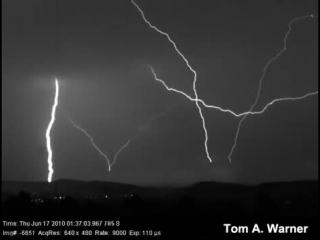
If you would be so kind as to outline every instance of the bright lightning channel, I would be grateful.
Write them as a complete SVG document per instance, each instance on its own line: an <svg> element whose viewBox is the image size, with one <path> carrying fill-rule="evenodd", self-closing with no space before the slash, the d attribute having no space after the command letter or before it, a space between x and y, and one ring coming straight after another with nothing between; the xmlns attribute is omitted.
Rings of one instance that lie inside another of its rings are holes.
<svg viewBox="0 0 320 240"><path fill-rule="evenodd" d="M195 102L199 112L199 114L202 120L202 124L205 135L205 140L204 144L207 157L210 162L212 162L212 160L210 156L207 144L208 142L208 134L207 132L205 119L202 113L202 110L200 105L199 104L198 100L198 96L196 88L197 74L196 72L191 66L186 58L177 47L175 43L170 37L168 34L160 30L155 26L150 23L145 17L144 13L143 12L140 8L134 1L135 0L131 0L131 1L135 6L141 14L141 15L143 19L149 26L151 28L155 30L159 33L165 36L166 36L169 41L173 46L176 51L184 61L187 66L194 76L193 83L193 89L195 97Z"/></svg>
<svg viewBox="0 0 320 240"><path fill-rule="evenodd" d="M261 114L267 110L267 108L277 102L284 101L288 101L301 100L308 97L313 96L318 94L318 91L306 94L302 96L296 97L288 97L275 99L273 100L265 106L262 110L258 111L248 111L240 113L237 113L229 109L224 109L220 107L214 105L210 105L206 103L201 99L197 99L193 98L186 93L182 91L170 87L162 80L157 76L153 68L149 65L148 65L153 75L155 80L161 83L168 91L172 91L180 94L184 96L190 100L191 101L197 101L201 103L204 107L218 110L224 113L228 113L234 116L235 117L241 117L247 115L254 115Z"/></svg>
<svg viewBox="0 0 320 240"><path fill-rule="evenodd" d="M98 146L96 144L93 139L88 132L78 125L69 117L68 116L68 120L72 123L73 126L85 134L90 140L93 146L99 153L101 155L105 158L108 164L108 170L111 171L111 167L113 166L116 161L119 154L130 144L130 140L128 140L126 144L121 147L119 151L118 151L114 157L113 162L111 162L106 154L102 152Z"/></svg>
<svg viewBox="0 0 320 240"><path fill-rule="evenodd" d="M275 57L271 58L263 68L263 73L259 81L259 86L254 103L250 107L249 111L237 114L233 111L229 109L224 109L218 106L206 104L203 100L198 98L196 88L197 74L195 70L191 67L188 61L182 53L178 49L175 43L168 34L160 30L155 26L150 23L146 18L143 12L137 4L132 0L131 1L140 13L143 19L149 26L151 28L155 30L159 33L166 36L169 41L174 47L176 51L182 58L191 72L192 72L194 76L193 87L195 98L192 98L191 96L184 92L167 86L165 82L158 78L153 68L149 64L148 66L151 70L155 80L161 82L165 87L169 91L173 91L177 93L182 94L190 100L195 102L199 110L199 113L202 119L203 127L205 134L205 147L207 156L210 162L213 162L209 155L207 144L208 136L205 124L205 120L203 116L201 108L198 103L200 102L204 107L208 108L212 108L218 110L222 112L229 113L236 117L242 117L239 123L236 134L234 144L228 156L230 163L231 161L231 156L236 146L240 130L242 123L248 115L262 114L267 108L277 102L284 101L291 101L304 99L310 96L317 95L318 91L314 92L298 97L291 97L275 99L269 103L260 111L252 111L256 105L259 99L262 87L262 82L266 74L268 68L272 62L278 59L287 48L287 39L291 31L292 24L300 20L307 18L318 18L314 15L308 15L296 18L290 21L288 25L288 30L285 35L284 40L284 47L279 51Z"/></svg>
<svg viewBox="0 0 320 240"><path fill-rule="evenodd" d="M236 113L229 109L224 109L220 107L206 104L202 99L197 99L193 98L184 92L167 86L167 85L164 81L157 77L157 76L153 68L149 65L147 66L150 68L155 80L163 84L165 88L169 91L173 91L175 92L183 95L191 101L197 101L201 103L204 107L209 108L215 109L225 113L229 113L236 117L243 117L240 121L238 127L236 135L234 144L231 151L228 156L230 163L231 161L231 156L236 146L237 140L242 122L244 121L246 116L251 115L256 115L264 113L270 106L277 102L286 101L292 101L301 100L309 97L312 96L318 95L318 91L313 92L305 94L306 95L295 97L287 97L275 99L270 102L267 104L265 106L262 110L258 111L252 111L253 107L251 107L249 111L241 113ZM261 88L259 91L260 92Z"/></svg>
<svg viewBox="0 0 320 240"><path fill-rule="evenodd" d="M55 79L55 91L54 104L52 108L51 119L47 128L46 133L46 141L48 156L48 161L47 159L48 165L48 172L49 170L48 177L48 182L50 183L52 180L52 176L54 172L53 168L52 155L53 155L51 146L51 142L50 133L55 120L55 116L56 108L58 105L59 87L58 81L59 80Z"/></svg>

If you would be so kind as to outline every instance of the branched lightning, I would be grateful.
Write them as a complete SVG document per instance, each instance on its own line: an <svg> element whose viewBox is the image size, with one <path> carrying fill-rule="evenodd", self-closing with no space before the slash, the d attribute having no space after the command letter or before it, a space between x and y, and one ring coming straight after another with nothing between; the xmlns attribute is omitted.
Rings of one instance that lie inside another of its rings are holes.
<svg viewBox="0 0 320 240"><path fill-rule="evenodd" d="M300 20L307 18L317 18L317 16L309 15L296 18L289 22L287 31L283 40L284 46L276 55L267 62L263 69L262 75L259 80L259 87L254 102L248 111L240 113L237 113L229 109L225 109L218 106L208 104L198 97L196 86L197 78L197 73L191 66L186 58L181 52L168 34L160 30L149 22L140 8L133 0L131 1L140 13L143 19L148 25L148 26L167 38L167 39L173 46L175 50L183 60L188 68L193 74L193 86L194 98L182 91L169 87L164 81L157 77L154 69L149 65L148 65L153 75L155 80L163 84L163 85L168 91L172 91L183 95L191 101L195 103L202 121L202 125L205 135L204 148L205 146L206 155L210 162L212 162L208 148L208 135L206 127L206 122L202 112L201 103L203 107L218 110L222 112L231 114L235 117L241 117L235 136L234 143L228 156L231 163L231 157L237 144L239 133L243 122L248 115L255 115L264 113L269 107L275 103L283 101L292 101L301 100L318 94L318 91L308 93L302 96L294 97L277 98L268 103L259 111L253 111L259 101L263 80L271 63L278 59L287 49L287 40L291 31L292 24ZM52 177L54 172L53 167L51 142L50 133L55 120L56 109L58 105L59 89L59 84L57 79L55 79L55 95L51 115L51 119L46 131L46 142L48 154L48 182L52 182ZM129 139L117 152L114 157L112 163L106 154L102 152L88 132L78 125L70 118L68 117L73 126L85 134L90 140L92 145L98 152L101 155L105 158L108 164L108 169L110 172L112 167L115 163L119 155L124 149L128 147L132 139ZM147 125L159 118L167 114L170 110L162 113L152 118L148 121Z"/></svg>
<svg viewBox="0 0 320 240"><path fill-rule="evenodd" d="M75 123L71 118L68 118L68 119L72 124L74 127L81 131L90 139L91 143L93 146L99 153L101 155L105 158L108 164L108 166L109 172L111 170L110 161L107 155L103 153L100 149L96 144L93 139L88 132Z"/></svg>
<svg viewBox="0 0 320 240"><path fill-rule="evenodd" d="M115 155L114 158L113 162L110 164L110 168L108 169L112 169L111 168L115 163L119 154L130 144L131 140L129 139L126 144L121 147Z"/></svg>
<svg viewBox="0 0 320 240"><path fill-rule="evenodd" d="M48 161L47 159L48 165L48 172L49 170L48 177L48 182L50 183L52 180L52 176L54 171L53 168L52 155L51 141L50 134L53 124L55 120L55 116L56 108L58 105L59 87L58 81L59 80L55 79L55 91L54 104L52 108L51 119L47 128L46 133L46 141L48 156Z"/></svg>
<svg viewBox="0 0 320 240"><path fill-rule="evenodd" d="M78 125L69 117L68 118L68 119L72 124L74 127L78 129L82 132L90 139L91 143L93 146L98 152L101 155L105 158L108 164L108 170L111 171L111 168L114 164L118 156L122 151L124 149L129 145L130 141L129 139L126 144L121 147L119 151L118 151L114 157L113 161L111 162L106 154L102 152L88 132Z"/></svg>
<svg viewBox="0 0 320 240"><path fill-rule="evenodd" d="M249 115L254 115L261 114L267 110L267 108L277 102L284 101L292 101L301 100L309 97L312 96L318 95L318 91L315 92L309 93L308 93L302 96L298 97L290 97L275 99L266 105L262 110L258 111L248 112Z"/></svg>
<svg viewBox="0 0 320 240"><path fill-rule="evenodd" d="M208 136L206 128L205 122L199 102L205 107L218 110L222 112L231 114L236 117L242 117L238 125L234 143L228 157L231 163L231 156L236 146L238 138L242 123L248 115L252 115L261 114L267 110L267 108L277 102L284 101L292 101L304 99L310 96L318 95L318 91L306 94L302 96L296 97L291 97L281 98L275 99L268 103L262 110L258 111L253 111L259 100L262 87L262 82L265 77L268 68L272 62L278 59L287 48L287 40L290 33L292 24L300 20L307 18L318 18L314 15L308 15L296 18L290 21L288 25L288 29L283 40L284 46L274 57L270 59L264 67L262 75L259 80L259 85L257 93L255 99L254 103L250 107L249 111L241 113L237 113L229 109L224 109L218 106L206 104L203 100L198 98L198 95L196 89L197 74L195 70L191 67L188 61L185 57L179 50L176 45L176 43L172 40L168 34L160 30L155 26L150 23L146 18L143 12L137 4L132 0L131 1L140 13L143 19L149 26L151 28L155 30L159 33L167 37L167 38L184 61L189 69L194 75L193 85L193 89L195 98L182 91L170 87L162 80L158 78L152 66L148 65L153 75L155 80L163 84L168 91L172 91L183 95L191 101L196 102L203 125L203 127L205 134L205 147L207 156L210 162L212 161L209 155L207 144L208 140Z"/></svg>
<svg viewBox="0 0 320 240"><path fill-rule="evenodd" d="M90 134L85 130L74 122L72 118L68 117L68 115L64 109L64 108L60 106L60 108L63 112L64 114L70 122L74 127L82 132L89 138L91 143L93 146L98 152L101 155L105 158L108 164L108 169L110 172L112 167L116 162L118 158L118 157L123 150L128 147L132 140L133 140L139 137L139 136L146 128L148 126L153 122L166 115L173 109L177 107L180 103L176 103L176 104L172 106L163 112L154 116L147 120L145 124L144 123L142 127L140 127L138 133L129 139L117 152L114 156L113 161L111 162L108 157L97 145L94 141Z"/></svg>
<svg viewBox="0 0 320 240"><path fill-rule="evenodd" d="M199 114L202 120L202 124L205 135L205 140L204 144L207 157L208 158L211 163L212 161L212 160L210 156L207 144L208 142L208 134L207 132L205 119L202 113L202 110L199 104L198 100L198 96L196 88L197 75L196 71L192 68L188 61L185 57L177 47L175 43L170 37L168 34L160 30L155 26L150 23L145 17L144 13L143 12L140 8L134 1L135 0L131 0L131 1L135 6L141 14L141 15L143 19L151 28L155 30L159 33L165 36L166 36L169 41L173 46L176 51L184 61L187 66L194 76L193 83L193 89L196 101L195 100L199 113Z"/></svg>
<svg viewBox="0 0 320 240"><path fill-rule="evenodd" d="M143 132L145 128L158 119L168 114L172 109L177 107L179 105L178 103L172 106L168 109L161 113L154 116L147 120L145 124L143 126L144 129L139 129L139 132L126 142L118 151L115 155L113 161L111 162L107 156L107 155L102 152L87 131L86 131L78 125L69 117L67 117L70 122L71 122L73 126L83 132L90 140L95 149L107 160L108 166L109 171L110 171L112 166L115 164L117 159L119 155L131 142L133 140L139 137L139 135ZM65 114L66 114L65 110L62 108L61 108Z"/></svg>
<svg viewBox="0 0 320 240"><path fill-rule="evenodd" d="M285 35L283 42L283 47L274 57L269 60L265 66L264 66L262 75L260 79L259 80L259 86L256 97L254 102L251 106L248 112L251 112L257 104L260 97L262 86L262 82L265 77L267 70L271 63L279 58L282 54L282 53L286 51L287 47L287 40L290 33L292 24L300 20L307 18L313 18L313 15L306 15L308 16L304 16L296 18L289 22L288 26L288 30ZM236 146L238 138L242 123L246 118L249 115L244 115L240 122L239 122L234 141L234 143L228 156L230 163L231 161L231 157Z"/></svg>
<svg viewBox="0 0 320 240"><path fill-rule="evenodd" d="M265 106L262 110L258 111L248 111L240 113L237 113L229 109L224 109L218 106L212 105L206 103L201 99L197 99L193 98L184 92L170 87L162 80L157 76L153 68L149 65L148 65L153 75L155 80L161 83L168 91L172 91L180 94L184 96L190 100L191 101L197 101L201 103L204 107L214 109L220 111L224 113L228 113L236 117L242 117L248 115L254 115L261 114L267 110L267 108L277 102L284 101L288 101L301 100L310 96L317 95L318 91L313 92L302 96L296 97L288 97L275 99L273 100Z"/></svg>

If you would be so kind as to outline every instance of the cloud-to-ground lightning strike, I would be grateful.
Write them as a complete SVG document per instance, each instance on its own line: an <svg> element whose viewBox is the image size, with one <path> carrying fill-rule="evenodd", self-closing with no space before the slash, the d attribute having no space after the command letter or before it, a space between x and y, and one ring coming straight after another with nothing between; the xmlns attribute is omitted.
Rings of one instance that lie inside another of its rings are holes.
<svg viewBox="0 0 320 240"><path fill-rule="evenodd" d="M98 146L96 144L93 139L88 132L78 125L69 117L68 118L68 119L72 124L74 127L78 129L86 135L90 140L95 149L99 152L99 154L103 156L106 160L108 164L108 170L111 171L111 168L115 162L119 154L129 145L130 141L129 139L126 144L121 147L119 151L118 151L114 157L113 162L111 162L106 154L102 152Z"/></svg>
<svg viewBox="0 0 320 240"><path fill-rule="evenodd" d="M147 120L145 124L143 124L138 133L133 137L126 142L118 151L115 155L113 161L111 162L106 154L102 152L87 131L82 128L78 125L69 117L67 117L70 122L71 122L73 126L83 132L90 140L95 149L107 160L108 166L108 170L111 171L112 166L115 164L118 157L121 152L130 144L132 140L136 139L151 123L168 114L172 109L176 108L179 104L180 103L177 103L169 108L163 112L154 116ZM64 114L66 114L65 110L62 107L61 109L63 110Z"/></svg>
<svg viewBox="0 0 320 240"><path fill-rule="evenodd" d="M198 98L197 90L196 89L197 75L196 71L192 68L188 61L185 57L177 47L175 43L170 37L168 34L160 30L155 26L150 23L145 17L144 13L143 12L140 8L134 1L135 0L131 0L131 1L135 6L141 14L141 15L143 19L149 26L150 27L155 30L159 33L165 36L166 36L169 41L173 46L176 51L184 61L187 66L194 76L193 83L193 89L196 101L195 102L199 112L199 114L202 120L202 124L205 135L205 140L204 144L207 157L210 162L212 162L212 160L210 156L207 144L208 142L208 134L207 132L205 119L202 112L201 106L199 105Z"/></svg>
<svg viewBox="0 0 320 240"><path fill-rule="evenodd" d="M207 141L208 140L206 127L204 118L202 114L201 108L198 104L199 101L204 107L208 108L212 108L218 110L222 112L229 113L236 117L242 117L238 125L234 143L228 157L231 163L231 156L236 146L240 130L242 123L248 115L262 114L267 108L277 102L284 101L289 101L300 100L318 94L318 91L306 94L302 96L298 97L290 97L275 99L269 103L260 111L252 111L258 102L260 95L262 87L262 82L265 77L268 68L272 62L278 59L287 48L287 39L291 31L292 24L300 20L307 18L318 18L314 15L308 15L296 18L290 21L288 25L288 30L285 35L283 42L284 42L284 47L277 53L275 57L271 58L263 68L263 73L259 80L259 85L258 89L254 103L250 107L249 111L237 114L233 111L229 109L224 109L218 106L210 105L206 104L203 100L198 98L196 88L197 74L195 70L191 67L188 61L184 56L178 49L176 45L172 40L168 34L160 30L149 22L145 17L144 13L136 3L132 0L131 1L135 6L141 14L143 19L149 26L151 28L155 30L161 34L166 36L167 38L174 47L177 53L182 57L189 69L194 75L193 87L195 98L193 98L184 92L167 86L164 81L158 78L153 68L149 64L148 66L152 72L155 80L161 82L165 87L169 91L173 91L177 93L182 94L190 100L196 102L199 112L200 116L201 116L206 137L205 146L207 156L211 163L211 159L208 152Z"/></svg>
<svg viewBox="0 0 320 240"><path fill-rule="evenodd" d="M58 80L56 78L55 80L55 91L54 104L52 108L51 117L51 119L47 128L46 133L46 141L48 156L48 171L49 169L48 178L48 179L49 184L52 180L52 176L54 171L53 169L52 154L53 156L51 145L51 141L50 134L53 124L55 120L55 114L57 105L58 107L59 88Z"/></svg>
<svg viewBox="0 0 320 240"><path fill-rule="evenodd" d="M90 140L95 149L99 152L99 154L103 156L106 160L108 164L108 166L109 172L111 170L110 163L108 156L102 152L99 148L95 143L93 139L88 132L79 126L70 118L67 119L72 123L73 126L83 132Z"/></svg>
<svg viewBox="0 0 320 240"><path fill-rule="evenodd" d="M66 112L66 111L61 105L60 108L66 117L70 122L73 126L82 132L90 139L91 143L94 147L99 153L101 155L105 158L108 164L108 169L110 172L112 167L116 162L118 157L123 150L128 147L132 140L134 140L138 138L147 128L151 123L166 115L175 108L179 106L180 104L178 101L177 103L173 105L164 111L158 114L153 116L147 120L144 124L139 127L138 132L137 134L136 134L127 141L117 152L114 156L113 161L111 162L106 154L101 151L88 132L74 122L72 118L70 118Z"/></svg>

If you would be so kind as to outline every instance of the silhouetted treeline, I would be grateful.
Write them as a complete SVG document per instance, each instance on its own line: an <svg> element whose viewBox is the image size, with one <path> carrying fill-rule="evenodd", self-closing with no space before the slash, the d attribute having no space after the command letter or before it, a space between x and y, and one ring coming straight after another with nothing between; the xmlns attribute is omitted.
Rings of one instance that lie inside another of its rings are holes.
<svg viewBox="0 0 320 240"><path fill-rule="evenodd" d="M70 196L41 197L37 196L31 196L30 193L22 191L16 195L9 196L2 201L3 219L78 219L98 219L132 217L159 217L196 218L217 216L221 219L234 219L272 217L318 217L318 192L312 188L303 192L295 191L294 188L287 189L290 193L285 194L281 191L270 191L269 187L261 186L257 187L252 191L237 185L228 190L220 187L219 191L213 191L214 185L208 183L204 183L188 189L184 191L172 192L164 197L142 197L136 193L127 194L121 198L87 198L77 199Z"/></svg>

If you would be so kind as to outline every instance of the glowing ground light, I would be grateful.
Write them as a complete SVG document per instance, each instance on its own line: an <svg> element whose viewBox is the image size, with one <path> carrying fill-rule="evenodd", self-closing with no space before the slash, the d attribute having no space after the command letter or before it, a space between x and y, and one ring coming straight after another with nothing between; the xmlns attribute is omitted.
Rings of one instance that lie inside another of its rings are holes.
<svg viewBox="0 0 320 240"><path fill-rule="evenodd" d="M52 176L54 172L53 167L52 157L53 155L51 145L51 139L50 134L53 124L55 120L55 116L56 108L58 105L59 87L58 81L59 80L55 79L55 91L54 104L52 108L51 117L51 119L47 128L46 133L46 141L48 156L48 161L47 159L48 165L48 172L49 170L48 177L48 182L50 183L52 180Z"/></svg>
<svg viewBox="0 0 320 240"><path fill-rule="evenodd" d="M287 39L291 31L292 24L300 20L308 18L318 18L314 15L308 15L296 18L290 21L288 25L288 29L283 40L284 44L283 48L277 53L275 57L271 58L263 68L263 73L259 81L259 87L254 102L251 106L249 111L238 114L233 111L229 109L224 109L218 106L210 105L206 104L203 100L199 99L196 89L197 74L195 70L191 67L188 61L184 55L178 49L175 42L172 40L168 34L160 30L155 26L150 23L146 18L143 12L139 6L132 0L131 1L133 4L139 11L143 19L149 27L153 29L162 35L164 35L173 46L176 51L182 58L191 72L192 72L194 76L193 87L195 98L191 97L191 96L184 92L167 86L165 82L158 78L152 66L148 65L153 75L155 80L161 82L165 87L169 91L173 91L177 93L182 94L190 100L196 102L202 122L203 127L205 134L205 148L207 157L211 163L213 161L210 157L207 144L208 140L207 130L206 129L205 120L198 102L200 102L204 107L218 110L222 112L229 113L236 117L242 117L239 123L234 141L234 143L228 156L230 163L231 161L231 156L236 146L238 138L242 123L248 115L252 115L261 114L270 106L277 102L284 101L292 101L304 99L310 96L318 95L318 91L308 93L302 96L296 97L287 97L283 98L275 99L270 102L260 111L253 111L259 99L262 87L262 82L266 74L268 68L272 62L278 59L287 48Z"/></svg>

